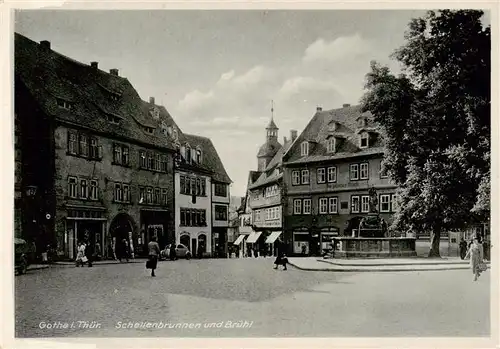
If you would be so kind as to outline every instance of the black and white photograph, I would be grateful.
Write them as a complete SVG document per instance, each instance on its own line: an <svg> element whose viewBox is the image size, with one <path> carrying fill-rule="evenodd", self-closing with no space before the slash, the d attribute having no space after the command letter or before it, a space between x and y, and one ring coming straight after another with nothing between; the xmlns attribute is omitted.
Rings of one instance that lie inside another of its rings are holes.
<svg viewBox="0 0 500 349"><path fill-rule="evenodd" d="M13 335L16 339L93 338L238 338L325 338L334 347L336 338L406 338L497 339L498 309L494 309L498 248L491 209L492 121L497 110L492 105L492 27L497 38L496 15L490 8L406 8L402 9L270 8L137 9L16 9L11 12L12 31L2 39L10 41L12 98L11 119L12 183L8 188L13 202L12 231L4 231L12 248Z"/></svg>

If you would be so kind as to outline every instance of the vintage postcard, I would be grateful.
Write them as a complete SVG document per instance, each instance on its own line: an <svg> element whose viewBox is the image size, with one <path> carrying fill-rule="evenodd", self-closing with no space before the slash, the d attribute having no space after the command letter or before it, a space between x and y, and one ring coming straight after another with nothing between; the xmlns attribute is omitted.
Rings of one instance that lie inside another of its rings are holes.
<svg viewBox="0 0 500 349"><path fill-rule="evenodd" d="M252 346L323 347L367 346L495 347L498 343L498 236L491 213L494 146L498 68L498 8L490 4L442 4L431 9L415 4L385 8L375 3L356 7L261 4L174 5L169 3L111 4L70 3L40 8L13 5L4 13L11 23L2 39L11 56L5 55L5 86L10 89L10 108L5 108L6 149L12 149L8 178L11 207L4 241L12 261L6 272L13 284L3 297L12 301L12 327L5 327L6 347L37 342L86 346L239 347Z"/></svg>

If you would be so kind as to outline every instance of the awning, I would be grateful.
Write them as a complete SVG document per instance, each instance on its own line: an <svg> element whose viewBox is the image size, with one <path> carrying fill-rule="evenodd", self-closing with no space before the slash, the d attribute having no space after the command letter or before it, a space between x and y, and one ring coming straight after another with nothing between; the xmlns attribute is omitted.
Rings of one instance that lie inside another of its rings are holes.
<svg viewBox="0 0 500 349"><path fill-rule="evenodd" d="M262 233L263 232L254 232L251 234L250 235L246 241L248 243L255 243L258 239Z"/></svg>
<svg viewBox="0 0 500 349"><path fill-rule="evenodd" d="M242 233L250 234L254 233L254 232L251 226L243 226L239 228L239 232Z"/></svg>
<svg viewBox="0 0 500 349"><path fill-rule="evenodd" d="M281 235L282 231L275 231L271 233L266 240L265 243L267 243L271 244L275 242L277 238Z"/></svg>
<svg viewBox="0 0 500 349"><path fill-rule="evenodd" d="M240 235L239 236L234 243L234 245L238 245L242 242L246 235L242 235L244 234Z"/></svg>

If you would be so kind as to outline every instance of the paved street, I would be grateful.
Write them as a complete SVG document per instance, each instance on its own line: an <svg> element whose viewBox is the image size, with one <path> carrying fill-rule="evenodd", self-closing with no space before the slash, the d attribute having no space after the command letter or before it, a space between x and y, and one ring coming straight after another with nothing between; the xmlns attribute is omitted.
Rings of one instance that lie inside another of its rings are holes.
<svg viewBox="0 0 500 349"><path fill-rule="evenodd" d="M272 259L253 259L203 260L160 262L156 278L151 278L142 264L101 265L93 268L78 268L57 266L15 277L16 305L16 337L43 336L83 336L88 337L110 336L120 337L191 336L226 337L351 336L488 336L490 328L489 311L489 293L490 271L486 272L478 282L473 282L470 270L433 271L423 272L347 273L299 271L291 266L287 272L272 270ZM116 327L127 326L129 321L143 322L142 328L130 329ZM66 325L70 328L41 328L46 322L61 327ZM227 328L229 322L245 325L246 328ZM147 328L147 321L164 328ZM176 325L189 328L167 328Z"/></svg>

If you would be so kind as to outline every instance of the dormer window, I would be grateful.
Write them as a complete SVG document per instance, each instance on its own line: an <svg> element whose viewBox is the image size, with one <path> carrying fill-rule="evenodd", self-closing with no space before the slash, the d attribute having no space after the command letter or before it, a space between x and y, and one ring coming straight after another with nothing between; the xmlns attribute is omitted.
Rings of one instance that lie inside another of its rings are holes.
<svg viewBox="0 0 500 349"><path fill-rule="evenodd" d="M359 117L358 120L358 127L366 127L368 123L368 120L364 117Z"/></svg>
<svg viewBox="0 0 500 349"><path fill-rule="evenodd" d="M177 130L174 129L172 133L172 135L173 139L177 141L178 139L178 134Z"/></svg>
<svg viewBox="0 0 500 349"><path fill-rule="evenodd" d="M145 132L149 134L153 134L154 132L154 128L150 127L145 127L143 128Z"/></svg>
<svg viewBox="0 0 500 349"><path fill-rule="evenodd" d="M369 136L368 132L362 132L360 136L360 148L368 148L369 144Z"/></svg>
<svg viewBox="0 0 500 349"><path fill-rule="evenodd" d="M61 99L57 99L57 103L58 107L59 107L63 109L70 110L74 109L74 104L68 101Z"/></svg>
<svg viewBox="0 0 500 349"><path fill-rule="evenodd" d="M301 143L301 156L307 156L309 152L309 142L307 141L305 141Z"/></svg>
<svg viewBox="0 0 500 349"><path fill-rule="evenodd" d="M327 151L330 153L334 153L336 150L336 138L334 137L329 137L327 141Z"/></svg>
<svg viewBox="0 0 500 349"><path fill-rule="evenodd" d="M332 131L338 131L340 128L340 123L336 122L337 121L334 121L330 122L329 126L329 130Z"/></svg>
<svg viewBox="0 0 500 349"><path fill-rule="evenodd" d="M199 165L200 164L202 163L202 152L200 147L197 147L196 152L196 161Z"/></svg>
<svg viewBox="0 0 500 349"><path fill-rule="evenodd" d="M118 117L114 115L110 114L106 114L106 118L108 122L115 124L118 124L119 123L121 119Z"/></svg>
<svg viewBox="0 0 500 349"><path fill-rule="evenodd" d="M180 148L180 152L183 159L187 158L186 157L186 150L185 146L181 146Z"/></svg>
<svg viewBox="0 0 500 349"><path fill-rule="evenodd" d="M186 147L185 156L186 154L185 159L187 163L191 163L191 157L192 153L191 155L191 149L189 145L187 143Z"/></svg>

